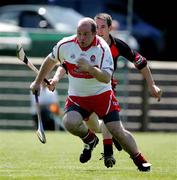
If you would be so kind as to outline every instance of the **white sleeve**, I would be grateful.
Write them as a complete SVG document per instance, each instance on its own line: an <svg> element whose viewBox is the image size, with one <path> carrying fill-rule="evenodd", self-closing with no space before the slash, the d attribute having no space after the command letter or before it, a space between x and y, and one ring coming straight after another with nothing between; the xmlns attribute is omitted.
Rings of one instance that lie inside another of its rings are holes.
<svg viewBox="0 0 177 180"><path fill-rule="evenodd" d="M61 40L57 43L58 44L54 46L52 51L48 56L51 60L55 61L59 62L58 61L62 63L63 61L62 53L63 55L62 50L61 44L62 44L64 39L63 39Z"/></svg>
<svg viewBox="0 0 177 180"><path fill-rule="evenodd" d="M53 48L52 52L47 56L54 61L59 61L58 56L58 48L56 44Z"/></svg>
<svg viewBox="0 0 177 180"><path fill-rule="evenodd" d="M101 68L101 69L106 71L110 74L112 75L112 74L114 70L114 65L112 56L109 46L106 46L105 49L105 53L103 61Z"/></svg>

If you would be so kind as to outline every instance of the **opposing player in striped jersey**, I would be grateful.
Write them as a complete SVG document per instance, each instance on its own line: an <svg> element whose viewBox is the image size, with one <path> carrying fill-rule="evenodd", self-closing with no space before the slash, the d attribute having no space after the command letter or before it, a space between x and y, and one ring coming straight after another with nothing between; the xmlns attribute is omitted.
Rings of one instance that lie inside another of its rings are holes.
<svg viewBox="0 0 177 180"><path fill-rule="evenodd" d="M136 51L130 48L126 43L119 39L112 36L110 33L112 30L112 17L108 14L104 13L100 13L96 15L94 19L97 25L97 34L103 38L108 44L111 50L114 62L114 72L117 68L117 65L118 59L121 55L124 59L134 64L134 65L140 72L146 80L149 89L151 94L159 101L160 101L160 90L155 84L151 73L145 57L144 57ZM111 157L111 152L113 152L111 136L110 135L106 130L101 131L104 132L102 133L107 132L105 136L103 135L104 139L103 143L104 143L104 158L105 166L107 161L106 161L108 156L109 157ZM115 93L116 93L116 87L117 83L116 76L115 78L113 74L112 79L112 87ZM113 138L113 141L116 147L119 149L119 145L117 141ZM112 164L113 162L114 164L115 160L112 155ZM109 162L111 165L111 159L109 158Z"/></svg>

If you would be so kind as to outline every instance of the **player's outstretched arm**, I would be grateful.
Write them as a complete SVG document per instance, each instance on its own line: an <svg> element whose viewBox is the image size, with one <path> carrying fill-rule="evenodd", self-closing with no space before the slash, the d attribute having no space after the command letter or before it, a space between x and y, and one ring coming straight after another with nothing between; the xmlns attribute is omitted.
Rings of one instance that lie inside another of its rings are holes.
<svg viewBox="0 0 177 180"><path fill-rule="evenodd" d="M148 85L149 90L150 90L151 95L157 99L157 101L160 101L161 99L162 94L162 90L157 86L156 86L152 76L152 74L150 70L148 65L147 65L142 69L140 71L146 80L146 81Z"/></svg>

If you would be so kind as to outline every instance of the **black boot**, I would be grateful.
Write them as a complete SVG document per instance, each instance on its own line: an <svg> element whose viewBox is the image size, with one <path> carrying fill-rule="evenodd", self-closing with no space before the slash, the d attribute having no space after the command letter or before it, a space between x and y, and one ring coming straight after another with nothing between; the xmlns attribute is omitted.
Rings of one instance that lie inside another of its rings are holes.
<svg viewBox="0 0 177 180"><path fill-rule="evenodd" d="M104 144L104 152L103 156L104 160L104 163L107 168L112 167L115 165L116 161L113 155L113 149L112 144Z"/></svg>

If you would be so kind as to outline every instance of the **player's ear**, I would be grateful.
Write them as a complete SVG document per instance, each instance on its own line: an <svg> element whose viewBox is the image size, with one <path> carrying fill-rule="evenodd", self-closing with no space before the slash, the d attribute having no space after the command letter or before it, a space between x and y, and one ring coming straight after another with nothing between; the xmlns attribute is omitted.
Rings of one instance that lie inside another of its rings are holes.
<svg viewBox="0 0 177 180"><path fill-rule="evenodd" d="M114 29L112 25L108 27L109 31L115 30Z"/></svg>

